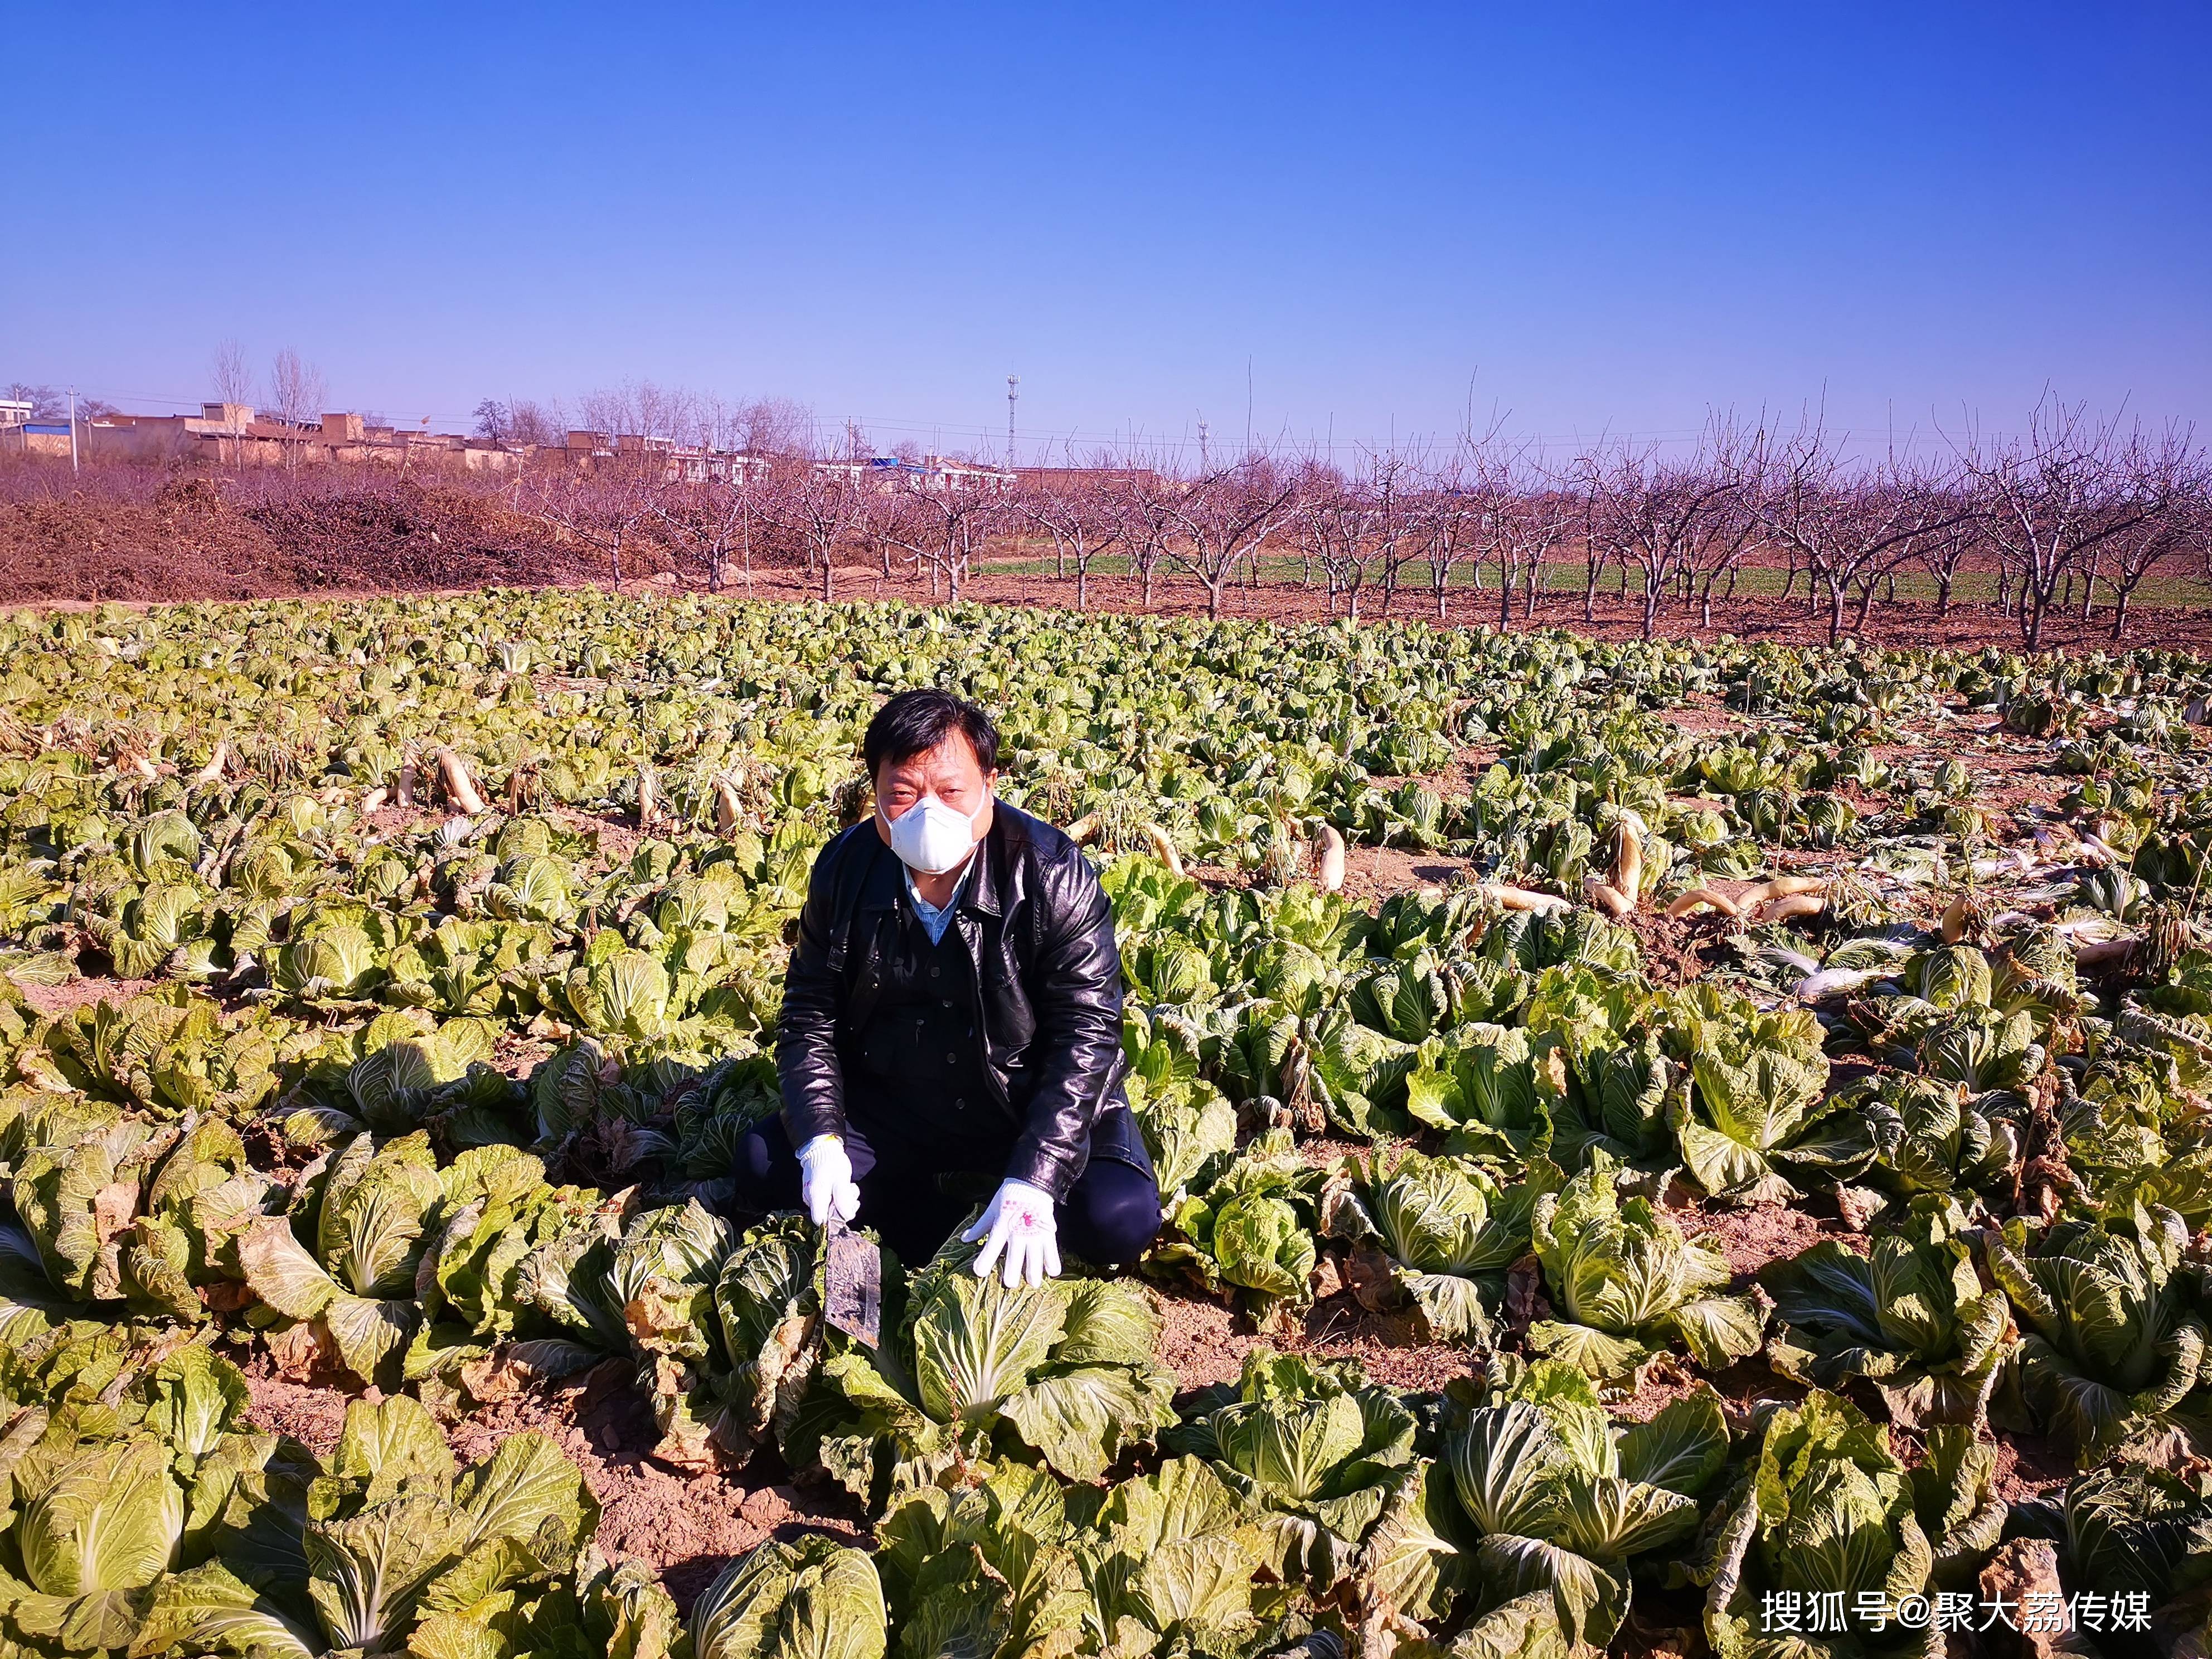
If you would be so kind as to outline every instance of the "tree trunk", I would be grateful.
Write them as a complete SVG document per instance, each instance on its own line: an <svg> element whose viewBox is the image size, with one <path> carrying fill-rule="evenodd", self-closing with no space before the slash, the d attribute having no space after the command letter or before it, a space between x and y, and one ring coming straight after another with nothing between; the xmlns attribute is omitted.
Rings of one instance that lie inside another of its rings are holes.
<svg viewBox="0 0 2212 1659"><path fill-rule="evenodd" d="M822 591L821 597L825 604L834 602L834 565L829 551L825 547L821 561Z"/></svg>
<svg viewBox="0 0 2212 1659"><path fill-rule="evenodd" d="M1077 603L1079 611L1087 609L1088 600L1088 560L1079 556L1077 565Z"/></svg>

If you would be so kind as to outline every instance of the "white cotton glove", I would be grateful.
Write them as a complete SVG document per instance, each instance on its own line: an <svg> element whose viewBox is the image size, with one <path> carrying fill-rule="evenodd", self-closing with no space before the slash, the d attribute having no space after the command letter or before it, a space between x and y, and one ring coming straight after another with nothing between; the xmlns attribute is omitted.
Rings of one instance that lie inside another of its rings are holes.
<svg viewBox="0 0 2212 1659"><path fill-rule="evenodd" d="M1059 1274L1062 1267L1057 1249L1054 1200L1048 1193L1023 1182L1008 1178L1001 1185L977 1223L961 1235L964 1243L988 1237L973 1267L978 1277L987 1277L1003 1255L1002 1280L1010 1289L1025 1281L1032 1288Z"/></svg>
<svg viewBox="0 0 2212 1659"><path fill-rule="evenodd" d="M850 1161L838 1135L821 1134L811 1139L797 1152L802 1171L803 1201L812 1220L817 1225L825 1225L833 1214L841 1221L849 1223L855 1218L860 1204L860 1192L854 1180Z"/></svg>

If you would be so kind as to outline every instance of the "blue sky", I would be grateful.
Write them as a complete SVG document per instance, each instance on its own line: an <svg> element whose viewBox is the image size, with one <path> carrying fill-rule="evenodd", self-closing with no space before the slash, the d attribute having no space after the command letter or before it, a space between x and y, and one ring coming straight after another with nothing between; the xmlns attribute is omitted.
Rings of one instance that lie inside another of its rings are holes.
<svg viewBox="0 0 2212 1659"><path fill-rule="evenodd" d="M1688 434L1713 407L1826 410L1853 430L2014 426L2043 389L2157 419L2203 417L2212 382L2212 8L2206 5L1161 6L1096 7L42 6L11 8L1 53L15 106L40 115L0 181L0 380L71 382L130 409L174 406L206 396L210 349L235 336L260 363L288 344L322 368L336 404L457 428L483 396L566 398L633 376L735 397L783 393L890 444L1002 442L1006 374L1020 374L1022 444L1190 439L1201 416L1231 444L1253 428L1295 443L1449 437L1474 413L1527 434Z"/></svg>

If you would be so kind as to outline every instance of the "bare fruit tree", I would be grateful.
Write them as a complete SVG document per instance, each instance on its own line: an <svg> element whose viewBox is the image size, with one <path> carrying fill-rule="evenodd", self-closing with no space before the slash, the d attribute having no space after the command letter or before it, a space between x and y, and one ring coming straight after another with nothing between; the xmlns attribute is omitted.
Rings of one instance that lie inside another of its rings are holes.
<svg viewBox="0 0 2212 1659"><path fill-rule="evenodd" d="M1966 569L1969 559L1987 548L1984 520L1975 499L1972 481L1954 471L1945 481L1945 493L1959 501L1964 510L1946 529L1918 538L1911 558L1936 582L1938 619L1949 617L1959 577Z"/></svg>
<svg viewBox="0 0 2212 1659"><path fill-rule="evenodd" d="M1375 561L1379 564L1384 612L1388 614L1402 568L1416 547L1413 507L1419 486L1419 466L1415 459L1393 448L1369 451L1354 488L1367 504Z"/></svg>
<svg viewBox="0 0 2212 1659"><path fill-rule="evenodd" d="M1480 561L1486 550L1485 522L1494 507L1472 483L1468 466L1461 459L1449 464L1425 482L1413 507L1414 538L1428 569L1437 620L1444 621L1448 614L1448 592L1458 568L1474 563L1476 587L1480 588Z"/></svg>
<svg viewBox="0 0 2212 1659"><path fill-rule="evenodd" d="M1010 502L996 489L962 487L954 475L943 471L914 475L903 490L908 499L902 509L885 522L882 533L891 544L905 549L929 574L931 596L936 597L941 575L947 603L957 604L976 549L994 532L1014 521Z"/></svg>
<svg viewBox="0 0 2212 1659"><path fill-rule="evenodd" d="M1300 476L1298 491L1290 520L1290 535L1301 551L1323 568L1328 611L1333 615L1341 597L1349 619L1359 621L1362 595L1370 572L1390 544L1386 532L1386 514L1395 512L1399 520L1394 533L1404 535L1404 501L1394 498L1401 480L1394 469L1379 478L1373 472L1358 480L1347 479L1334 465L1310 459Z"/></svg>
<svg viewBox="0 0 2212 1659"><path fill-rule="evenodd" d="M733 552L742 551L746 586L750 586L750 545L754 507L742 470L732 477L682 481L646 492L651 512L676 546L690 550L705 568L709 592L720 592L726 585L728 563Z"/></svg>
<svg viewBox="0 0 2212 1659"><path fill-rule="evenodd" d="M1255 453L1229 467L1200 476L1172 499L1172 520L1176 532L1167 545L1168 557L1195 576L1206 591L1209 617L1218 618L1224 590L1242 563L1252 559L1285 516L1297 491L1297 476L1267 455Z"/></svg>
<svg viewBox="0 0 2212 1659"><path fill-rule="evenodd" d="M865 470L850 465L801 461L787 462L779 468L763 504L768 518L803 547L810 574L819 574L821 599L826 603L835 600L835 568L837 553L849 543L866 504L866 483L857 474Z"/></svg>
<svg viewBox="0 0 2212 1659"><path fill-rule="evenodd" d="M1778 445L1751 503L1771 535L1803 561L1814 582L1827 600L1829 641L1838 643L1846 631L1847 600L1855 591L1859 597L1856 626L1863 630L1876 584L1904 564L1943 545L1972 520L1973 506L1936 472L1912 467L1893 453L1870 467L1854 467L1844 459L1844 441L1814 425Z"/></svg>
<svg viewBox="0 0 2212 1659"><path fill-rule="evenodd" d="M1151 609L1158 570L1178 529L1177 499L1182 484L1162 466L1133 470L1114 493L1114 506L1121 524L1120 538L1127 551L1131 569L1141 580L1140 603L1144 609Z"/></svg>
<svg viewBox="0 0 2212 1659"><path fill-rule="evenodd" d="M603 471L569 471L538 480L534 497L538 518L562 537L604 552L609 556L612 583L618 588L623 579L623 557L625 548L634 546L645 526L655 517L664 484L657 471L617 462Z"/></svg>
<svg viewBox="0 0 2212 1659"><path fill-rule="evenodd" d="M1583 499L1569 483L1551 474L1534 443L1504 441L1493 438L1473 447L1464 468L1452 474L1467 508L1467 530L1478 558L1496 566L1498 578L1498 626L1510 628L1516 581L1522 589L1523 620L1532 619L1547 558L1585 517Z"/></svg>
<svg viewBox="0 0 2212 1659"><path fill-rule="evenodd" d="M2212 482L2203 451L2194 448L2186 434L2169 431L2157 441L2142 446L2134 458L2132 487L2137 497L2158 501L2160 508L2110 541L2106 549L2110 566L2099 573L2113 599L2112 638L2123 638L2131 600L2138 586L2166 561L2185 556L2192 549L2212 548Z"/></svg>
<svg viewBox="0 0 2212 1659"><path fill-rule="evenodd" d="M2184 505L2187 444L2177 433L2154 438L2136 423L2123 428L2118 417L2093 418L2082 404L2065 405L2048 395L2033 413L2027 433L2014 439L1967 442L1960 450L1960 465L1975 484L1985 534L2009 578L2018 585L2020 628L2026 649L2040 649L2046 620L2071 580L2091 580L2095 562L2107 548Z"/></svg>
<svg viewBox="0 0 2212 1659"><path fill-rule="evenodd" d="M1052 538L1062 573L1072 561L1077 586L1077 608L1087 610L1091 570L1093 561L1122 542L1127 525L1117 513L1107 484L1083 480L1049 483L1023 496L1018 502L1019 511Z"/></svg>
<svg viewBox="0 0 2212 1659"><path fill-rule="evenodd" d="M1654 637L1662 595L1704 568L1717 574L1719 557L1714 550L1741 545L1747 515L1741 508L1741 478L1733 467L1712 465L1704 454L1686 461L1661 461L1653 451L1624 449L1584 459L1591 549L1642 574L1643 637ZM1711 576L1705 586L1706 619L1710 621Z"/></svg>

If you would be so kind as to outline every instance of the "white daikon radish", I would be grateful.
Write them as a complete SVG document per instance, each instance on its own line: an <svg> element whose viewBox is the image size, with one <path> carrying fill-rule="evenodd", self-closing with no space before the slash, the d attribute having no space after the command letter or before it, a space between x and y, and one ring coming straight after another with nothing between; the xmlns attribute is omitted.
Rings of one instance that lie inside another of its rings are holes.
<svg viewBox="0 0 2212 1659"><path fill-rule="evenodd" d="M1710 887L1696 886L1686 890L1667 906L1666 914L1670 918L1682 918L1701 908L1710 908L1732 919L1741 914L1737 903L1725 894Z"/></svg>
<svg viewBox="0 0 2212 1659"><path fill-rule="evenodd" d="M1166 866L1173 876L1179 879L1184 878L1185 871L1180 854L1165 829L1155 822L1144 825L1144 832L1161 862Z"/></svg>
<svg viewBox="0 0 2212 1659"><path fill-rule="evenodd" d="M1633 907L1623 893L1594 873L1584 877L1583 890L1586 899L1609 917L1618 921L1632 913Z"/></svg>
<svg viewBox="0 0 2212 1659"><path fill-rule="evenodd" d="M434 753L442 782L449 800L465 814L474 817L488 810L460 757L449 748L441 747Z"/></svg>
<svg viewBox="0 0 2212 1659"><path fill-rule="evenodd" d="M1643 827L1640 818L1632 813L1623 812L1618 827L1610 886L1621 896L1629 910L1636 908L1639 903L1643 862L1641 844Z"/></svg>
<svg viewBox="0 0 2212 1659"><path fill-rule="evenodd" d="M1334 893L1341 890L1346 874L1346 848L1343 836L1333 825L1325 824L1321 827L1319 838L1318 877L1321 888L1325 892Z"/></svg>
<svg viewBox="0 0 2212 1659"><path fill-rule="evenodd" d="M1547 912L1567 909L1570 902L1562 896L1525 890L1498 883L1480 884L1478 890L1484 896L1508 910Z"/></svg>

